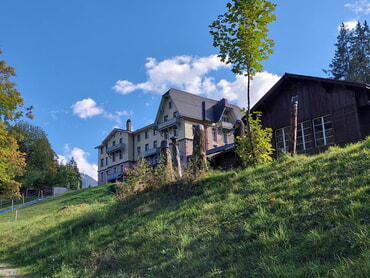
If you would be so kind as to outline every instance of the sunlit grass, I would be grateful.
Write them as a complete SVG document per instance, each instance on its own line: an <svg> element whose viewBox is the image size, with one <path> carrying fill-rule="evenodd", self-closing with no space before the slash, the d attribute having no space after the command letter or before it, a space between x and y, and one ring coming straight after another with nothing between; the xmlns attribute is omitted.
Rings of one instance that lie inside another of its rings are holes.
<svg viewBox="0 0 370 278"><path fill-rule="evenodd" d="M325 153L315 156L284 157L268 165L240 170L210 172L191 186L169 185L120 201L115 199L114 186L104 186L72 192L18 210L18 220L12 211L0 215L0 260L24 268L31 277L370 277L370 139L360 144L355 144L344 148L334 147Z"/></svg>

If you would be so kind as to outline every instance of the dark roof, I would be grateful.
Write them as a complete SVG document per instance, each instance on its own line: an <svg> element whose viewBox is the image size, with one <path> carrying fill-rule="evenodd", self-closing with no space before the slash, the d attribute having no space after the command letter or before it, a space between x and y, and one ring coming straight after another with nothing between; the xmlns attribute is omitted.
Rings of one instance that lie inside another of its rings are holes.
<svg viewBox="0 0 370 278"><path fill-rule="evenodd" d="M281 88L286 82L295 81L313 81L320 82L324 84L345 86L353 88L364 89L370 90L370 86L366 84L347 81L324 78L309 76L293 74L289 73L285 73L280 79L262 98L252 107L252 111L257 109L265 103L269 99L277 93L279 88Z"/></svg>
<svg viewBox="0 0 370 278"><path fill-rule="evenodd" d="M222 99L219 101L192 94L187 92L175 89L171 89L163 95L163 97L170 96L176 107L181 116L194 119L215 122L219 121L225 109L233 109L236 115L239 119L243 116L238 106L228 103L226 99ZM202 106L205 105L205 115L203 115L203 110Z"/></svg>

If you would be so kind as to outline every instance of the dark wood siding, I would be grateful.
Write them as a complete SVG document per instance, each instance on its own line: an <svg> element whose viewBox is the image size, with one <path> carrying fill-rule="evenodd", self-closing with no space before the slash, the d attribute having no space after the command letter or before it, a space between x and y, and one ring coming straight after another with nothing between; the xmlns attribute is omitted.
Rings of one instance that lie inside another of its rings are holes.
<svg viewBox="0 0 370 278"><path fill-rule="evenodd" d="M312 123L313 119L329 115L332 123L335 144L343 144L360 140L370 134L370 93L367 87L359 89L354 85L346 82L334 81L318 78L305 77L301 78L294 76L291 78L288 73L268 95L252 109L262 112L262 125L276 130L290 125L291 103L291 98L298 95L298 123L309 120L313 129ZM314 142L314 132L312 131L312 139ZM273 145L275 149L275 138L273 138ZM313 153L319 150L312 150Z"/></svg>

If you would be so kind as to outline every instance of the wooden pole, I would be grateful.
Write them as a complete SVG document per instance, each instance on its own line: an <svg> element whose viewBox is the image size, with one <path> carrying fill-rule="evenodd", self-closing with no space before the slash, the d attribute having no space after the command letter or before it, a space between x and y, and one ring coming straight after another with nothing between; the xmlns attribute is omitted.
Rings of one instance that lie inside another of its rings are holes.
<svg viewBox="0 0 370 278"><path fill-rule="evenodd" d="M290 147L291 156L293 156L296 154L297 136L297 127L298 107L298 94L297 96L293 96L291 100L291 149Z"/></svg>

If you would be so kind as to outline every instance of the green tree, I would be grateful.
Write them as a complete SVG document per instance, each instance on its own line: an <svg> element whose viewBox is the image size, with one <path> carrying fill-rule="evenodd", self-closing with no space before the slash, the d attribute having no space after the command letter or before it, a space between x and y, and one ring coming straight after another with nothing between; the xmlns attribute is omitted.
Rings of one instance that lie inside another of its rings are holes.
<svg viewBox="0 0 370 278"><path fill-rule="evenodd" d="M72 157L70 161L66 164L65 165L61 164L58 165L58 169L56 174L54 177L54 182L56 186L59 186L66 187L69 189L80 189L81 182L81 178L77 164L73 157Z"/></svg>
<svg viewBox="0 0 370 278"><path fill-rule="evenodd" d="M25 161L24 154L19 151L16 139L8 130L8 128L12 122L18 120L23 115L23 111L19 110L24 106L24 101L19 91L15 87L15 83L11 82L10 78L15 76L15 69L6 65L6 61L0 61L0 195L2 198L11 197L19 197L21 184L15 178L23 173L25 165ZM32 117L32 108L27 108L27 116ZM0 49L0 56L2 53Z"/></svg>
<svg viewBox="0 0 370 278"><path fill-rule="evenodd" d="M276 5L267 0L234 0L230 3L227 3L227 12L221 15L208 27L212 28L210 32L213 37L213 46L219 48L219 56L222 61L232 65L232 72L236 74L247 76L247 109L246 114L248 135L251 147L252 156L255 156L249 120L250 108L251 104L250 99L250 83L256 73L262 71L263 65L260 63L268 58L268 54L272 54L274 42L267 37L269 23L277 19L273 12L275 9Z"/></svg>
<svg viewBox="0 0 370 278"><path fill-rule="evenodd" d="M273 150L271 142L272 136L272 128L263 128L261 124L261 112L253 112L249 114L250 131L245 127L245 135L241 137L238 136L236 139L236 152L239 156L245 166L249 165L264 164L272 161L272 156ZM251 143L248 137L252 137L252 145ZM254 155L252 155L252 146L253 146ZM250 135L247 133L250 132Z"/></svg>
<svg viewBox="0 0 370 278"><path fill-rule="evenodd" d="M366 21L362 25L359 21L353 30L348 29L343 23L341 24L339 34L337 38L336 48L334 56L329 66L329 69L323 71L331 78L339 80L343 80L370 84L370 34L369 27Z"/></svg>
<svg viewBox="0 0 370 278"><path fill-rule="evenodd" d="M25 153L26 160L27 166L26 164L25 172L19 179L25 188L38 188L40 189L53 186L52 177L57 171L56 154L52 149L46 134L40 127L32 125L29 123L24 121L20 121L10 129L18 138L18 144L21 152Z"/></svg>

